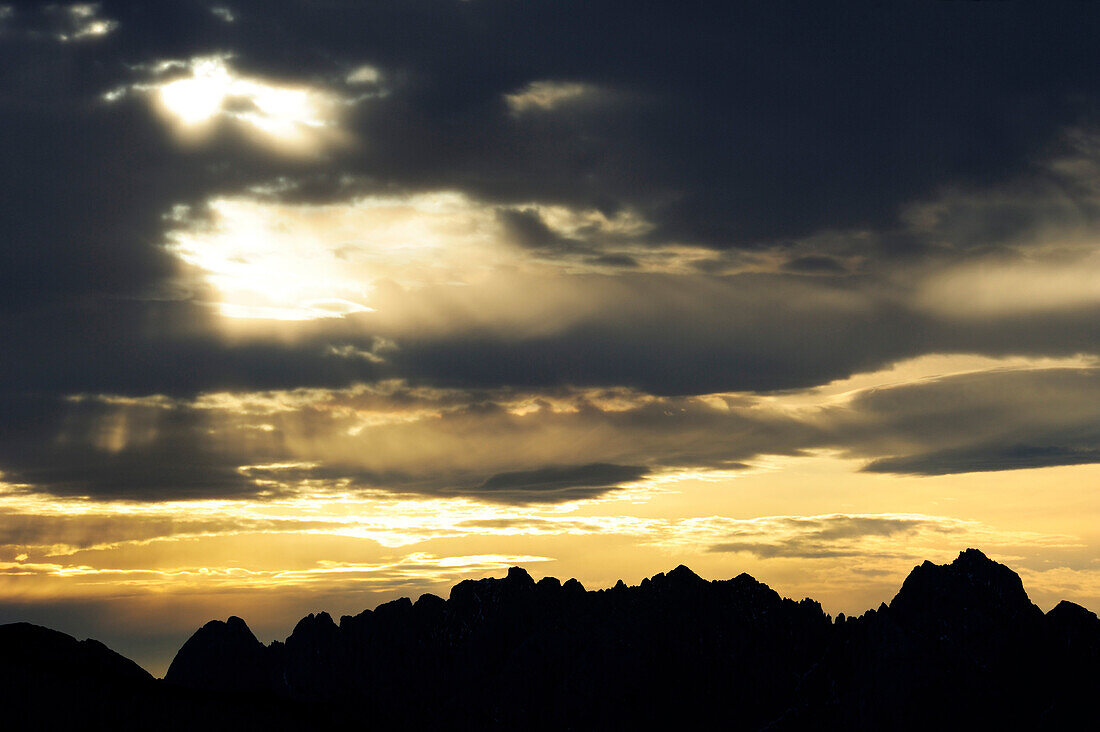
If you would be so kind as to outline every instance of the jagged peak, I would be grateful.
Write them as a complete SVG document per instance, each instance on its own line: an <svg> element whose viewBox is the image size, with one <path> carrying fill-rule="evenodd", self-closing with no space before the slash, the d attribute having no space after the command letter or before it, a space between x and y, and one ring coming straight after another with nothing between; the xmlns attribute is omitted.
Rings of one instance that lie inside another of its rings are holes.
<svg viewBox="0 0 1100 732"><path fill-rule="evenodd" d="M1100 619L1097 614L1078 604L1067 600L1061 600L1056 606L1046 613L1047 618L1058 620L1070 620L1078 622L1100 623Z"/></svg>
<svg viewBox="0 0 1100 732"><path fill-rule="evenodd" d="M511 584L515 585L535 587L535 582L531 576L524 568L517 566L513 566L508 569L505 580Z"/></svg>
<svg viewBox="0 0 1100 732"><path fill-rule="evenodd" d="M301 619L297 624L292 632L292 636L305 632L306 633L314 631L318 629L337 629L338 627L328 612L322 611L315 614L311 613Z"/></svg>
<svg viewBox="0 0 1100 732"><path fill-rule="evenodd" d="M179 650L167 670L165 678L170 683L197 688L209 685L212 679L233 688L260 688L261 684L255 682L254 675L266 648L256 637L243 619L237 616L231 616L225 621L213 620L205 624L192 635Z"/></svg>
<svg viewBox="0 0 1100 732"><path fill-rule="evenodd" d="M561 590L563 586L560 580L554 577L547 576L539 580L536 584L536 588L543 591L549 591L556 592Z"/></svg>
<svg viewBox="0 0 1100 732"><path fill-rule="evenodd" d="M231 630L238 633L246 633L250 636L254 636L250 628L244 620L238 616L232 615L227 618L226 622L226 626Z"/></svg>
<svg viewBox="0 0 1100 732"><path fill-rule="evenodd" d="M234 615L228 617L225 621L217 620L212 620L206 623L194 633L192 637L202 638L239 639L260 644L254 634L243 619Z"/></svg>
<svg viewBox="0 0 1100 732"><path fill-rule="evenodd" d="M666 578L671 582L675 584L694 584L705 583L707 582L684 564L680 564L666 574Z"/></svg>
<svg viewBox="0 0 1100 732"><path fill-rule="evenodd" d="M571 578L562 584L563 591L571 593L585 593L586 591L582 583L574 578Z"/></svg>
<svg viewBox="0 0 1100 732"><path fill-rule="evenodd" d="M422 593L417 600L412 606L419 609L434 608L443 606L446 602L443 598L431 593Z"/></svg>
<svg viewBox="0 0 1100 732"><path fill-rule="evenodd" d="M952 566L963 567L994 566L1003 566L992 560L980 550L975 548L967 548L959 553L958 557L952 562Z"/></svg>
<svg viewBox="0 0 1100 732"><path fill-rule="evenodd" d="M413 606L411 599L403 596L391 601L378 605L375 609L375 615L381 617L392 614L399 614L408 612Z"/></svg>

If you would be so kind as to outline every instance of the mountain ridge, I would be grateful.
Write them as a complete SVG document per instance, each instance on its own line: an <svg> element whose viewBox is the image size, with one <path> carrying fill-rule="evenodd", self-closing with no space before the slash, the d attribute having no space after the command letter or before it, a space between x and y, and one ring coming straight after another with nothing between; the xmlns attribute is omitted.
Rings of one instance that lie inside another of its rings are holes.
<svg viewBox="0 0 1100 732"><path fill-rule="evenodd" d="M430 594L396 600L335 621L326 611L302 617L286 640L263 645L239 617L206 623L182 646L156 690L165 709L177 702L255 719L267 713L274 727L304 718L313 727L338 729L363 722L423 729L445 724L459 729L645 727L656 724L703 725L716 714L737 710L729 726L740 729L960 727L975 724L1057 724L1084 709L1100 679L1100 619L1087 609L1065 600L1045 614L1031 602L1017 573L970 548L948 565L925 562L912 570L892 600L857 617L829 618L814 599L790 600L746 573L727 580L705 580L683 565L630 585L588 591L577 580L533 579L526 570L513 566L504 577L459 581L446 599ZM0 668L7 657L0 641Z"/></svg>

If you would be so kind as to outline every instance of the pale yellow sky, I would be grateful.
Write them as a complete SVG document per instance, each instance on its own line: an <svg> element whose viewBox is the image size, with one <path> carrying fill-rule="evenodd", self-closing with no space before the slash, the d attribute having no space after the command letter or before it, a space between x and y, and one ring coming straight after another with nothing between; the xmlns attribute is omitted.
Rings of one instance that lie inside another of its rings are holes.
<svg viewBox="0 0 1100 732"><path fill-rule="evenodd" d="M3 556L0 591L11 602L94 603L126 617L134 656L157 674L167 666L164 650L142 648L140 629L181 638L208 618L240 614L267 640L284 637L303 612L354 613L388 599L430 591L442 593L462 578L501 575L510 564L524 565L534 576L576 577L589 588L608 587L620 578L631 583L684 562L706 578L721 579L747 572L789 597L813 596L831 613L858 613L890 599L911 567L923 560L946 561L963 548L975 546L1019 572L1032 599L1046 610L1063 597L1096 609L1100 603L1100 496L1086 488L1100 481L1100 465L924 477L899 477L858 472L860 462L822 454L806 457L765 459L761 467L734 473L645 481L602 498L555 506L504 506L457 499L363 500L293 499L268 505L225 502L142 506L34 499L26 505L40 517L79 514L70 527L53 523L54 540L77 544L91 536L116 543L94 548L27 547L28 556ZM350 523L297 530L290 526L243 529L257 517ZM711 549L722 543L741 543L722 552ZM201 518L208 526L188 527L181 524Z"/></svg>

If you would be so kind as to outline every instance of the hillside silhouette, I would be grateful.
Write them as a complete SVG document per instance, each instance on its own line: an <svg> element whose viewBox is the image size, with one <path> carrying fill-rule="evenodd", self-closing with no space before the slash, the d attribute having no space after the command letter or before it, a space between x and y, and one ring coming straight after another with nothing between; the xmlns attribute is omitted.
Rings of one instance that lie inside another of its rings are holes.
<svg viewBox="0 0 1100 732"><path fill-rule="evenodd" d="M100 644L25 624L0 626L0 688L17 690L8 705L29 720L58 696L78 700L85 725L100 720L112 727L291 729L311 728L610 729L720 726L731 729L876 729L1049 726L1066 724L1091 710L1093 694L1100 686L1100 619L1086 609L1065 600L1045 615L1031 603L1017 574L970 548L948 565L925 563L913 569L892 601L859 617L831 619L814 600L791 601L746 574L725 581L706 581L683 566L632 585L588 592L576 580L534 579L516 566L502 579L466 580L453 587L447 600L427 593L414 603L406 597L336 621L324 612L303 617L286 641L263 645L240 618L208 622L185 643L160 681Z"/></svg>

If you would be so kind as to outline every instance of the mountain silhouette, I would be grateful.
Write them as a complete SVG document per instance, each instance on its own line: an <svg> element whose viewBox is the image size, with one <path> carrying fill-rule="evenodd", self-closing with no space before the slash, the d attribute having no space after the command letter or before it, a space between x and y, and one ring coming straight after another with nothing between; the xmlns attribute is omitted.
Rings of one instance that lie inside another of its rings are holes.
<svg viewBox="0 0 1100 732"><path fill-rule="evenodd" d="M125 710L154 688L155 680L144 669L95 640L79 641L64 633L26 623L0 624L0 697L9 700L2 707L4 726L9 729L48 729L64 727L84 715L107 722L122 722L127 716Z"/></svg>
<svg viewBox="0 0 1100 732"><path fill-rule="evenodd" d="M88 700L101 693L130 705L134 722L164 727L333 728L581 729L721 726L733 729L897 729L1064 725L1088 711L1100 680L1100 618L1066 600L1044 615L1028 598L1018 574L971 548L947 566L926 562L913 569L892 601L859 617L830 619L814 600L788 600L746 574L724 581L706 581L683 565L632 585L588 592L577 580L535 579L516 566L504 578L463 581L453 587L447 600L427 593L413 602L406 597L335 621L325 612L305 616L284 643L261 644L239 617L207 623L182 646L161 682L103 646L24 624L0 627L0 663L5 680L20 675L19 666L34 666L38 684L82 687Z"/></svg>

